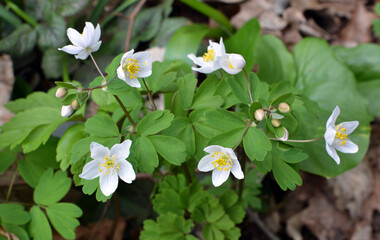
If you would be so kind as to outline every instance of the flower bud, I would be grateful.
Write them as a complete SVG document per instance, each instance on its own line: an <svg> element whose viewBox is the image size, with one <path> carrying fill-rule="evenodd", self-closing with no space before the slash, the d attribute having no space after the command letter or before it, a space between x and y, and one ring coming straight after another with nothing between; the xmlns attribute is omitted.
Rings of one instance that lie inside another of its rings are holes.
<svg viewBox="0 0 380 240"><path fill-rule="evenodd" d="M281 126L281 120L277 119L272 119L271 122L274 127L278 127Z"/></svg>
<svg viewBox="0 0 380 240"><path fill-rule="evenodd" d="M289 137L289 132L288 131L284 126L283 130L284 128L284 135L280 138L278 139L282 141L287 141Z"/></svg>
<svg viewBox="0 0 380 240"><path fill-rule="evenodd" d="M56 97L61 99L65 97L67 95L67 91L66 88L62 87L61 87L57 89L56 93Z"/></svg>
<svg viewBox="0 0 380 240"><path fill-rule="evenodd" d="M107 92L108 92L107 86L103 87L102 86L102 91ZM105 79L103 79L101 83L102 85L106 85L107 83Z"/></svg>
<svg viewBox="0 0 380 240"><path fill-rule="evenodd" d="M278 108L281 113L288 113L290 111L290 107L287 103L283 102L279 104Z"/></svg>
<svg viewBox="0 0 380 240"><path fill-rule="evenodd" d="M77 99L74 99L71 104L72 109L75 110L79 108L79 103Z"/></svg>
<svg viewBox="0 0 380 240"><path fill-rule="evenodd" d="M227 73L235 75L236 74L243 70L244 67L246 63L245 59L239 54L226 54L221 57L221 66Z"/></svg>
<svg viewBox="0 0 380 240"><path fill-rule="evenodd" d="M131 125L130 125L126 127L126 130L130 133L132 134L135 130L133 126Z"/></svg>
<svg viewBox="0 0 380 240"><path fill-rule="evenodd" d="M262 121L264 119L265 113L263 109L258 109L254 112L254 116L257 121Z"/></svg>
<svg viewBox="0 0 380 240"><path fill-rule="evenodd" d="M64 117L70 117L68 116L72 115L73 111L73 109L71 105L64 105L63 107L62 105L61 112L61 116Z"/></svg>

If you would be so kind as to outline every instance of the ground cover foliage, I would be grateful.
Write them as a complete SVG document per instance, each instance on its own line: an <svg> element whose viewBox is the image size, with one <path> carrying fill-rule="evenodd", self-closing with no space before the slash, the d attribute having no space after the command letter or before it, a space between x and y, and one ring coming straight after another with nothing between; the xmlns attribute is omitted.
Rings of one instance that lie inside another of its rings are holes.
<svg viewBox="0 0 380 240"><path fill-rule="evenodd" d="M185 17L173 15L177 2L167 1L148 5L136 14L132 30L128 18L142 1L130 0L122 2L100 1L95 7L88 1L34 1L18 2L6 1L0 8L2 38L0 42L0 51L10 54L14 58L15 70L35 65L35 61L40 60L38 68L51 87L48 91L32 91L22 78L15 81L25 94L4 105L15 116L1 126L0 141L0 174L12 173L1 196L0 211L0 239L51 239L59 235L65 239L74 239L78 236L77 227L92 222L102 222L109 207L113 210L108 216L114 219L111 236L117 234L118 220L134 216L128 231L141 239L239 239L247 212L266 210L267 203L263 197L260 180L266 175L272 176L282 190L294 190L303 184L302 171L328 178L336 177L357 166L367 152L370 136L370 122L380 115L380 104L377 98L380 86L379 70L377 66L379 47L374 44L363 44L353 48L330 46L325 40L318 38L303 38L290 52L280 38L262 33L258 19L249 19L237 30L221 12L202 2L182 0L181 4L200 13L216 22L215 26L189 22ZM89 180L79 177L85 165L94 159L89 147L94 141L110 149L125 140L132 142L127 160L137 174L137 180L130 184L121 183L114 195L104 196L98 178ZM207 51L208 39L219 43L221 36L227 52L243 55L246 63L243 71L233 76L222 70L207 74L198 74L191 71L193 62L186 56L191 53L200 56ZM198 163L207 153L203 150L209 145L218 145L235 150L244 174L244 181L231 177L219 187L213 187L211 173L200 173ZM134 48L142 51L153 46L166 47L163 61L152 62L152 75L140 80L141 88L131 87L118 77L117 72L124 52ZM82 29L86 21L100 24L102 31L102 46L93 55L105 77L100 76L90 59L81 61L57 49L68 43L66 28ZM339 153L341 160L339 165L328 155L323 137L326 130L326 122L336 105L340 108L339 122L359 120L359 127L349 136L360 150L354 154ZM77 101L79 107L68 117L62 117L61 107ZM17 195L16 179L21 179L28 190L23 198ZM65 88L68 92L61 100L55 96L57 88ZM258 109L266 109L265 118L259 118L255 114ZM291 110L281 112L278 106L285 102ZM104 9L108 4L112 6L112 14L103 14ZM308 140L322 138L311 142L295 142L290 140ZM273 119L281 120L280 126L274 126ZM156 107L149 94L160 106ZM100 87L107 83L105 91ZM288 138L280 140L288 132Z"/></svg>

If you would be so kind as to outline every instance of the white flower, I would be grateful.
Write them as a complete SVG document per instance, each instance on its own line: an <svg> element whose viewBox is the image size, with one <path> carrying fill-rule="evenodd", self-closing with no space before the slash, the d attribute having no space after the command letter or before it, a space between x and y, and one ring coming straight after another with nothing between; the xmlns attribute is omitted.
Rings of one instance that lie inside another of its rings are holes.
<svg viewBox="0 0 380 240"><path fill-rule="evenodd" d="M73 111L74 111L71 105L63 105L61 109L61 116L64 117L70 117L68 116L72 115Z"/></svg>
<svg viewBox="0 0 380 240"><path fill-rule="evenodd" d="M147 51L142 52L138 52L134 54L134 49L124 54L121 60L120 66L118 67L117 72L118 78L125 81L129 85L140 89L141 85L137 78L144 78L150 76L152 73L152 64L151 57L150 53L146 52Z"/></svg>
<svg viewBox="0 0 380 240"><path fill-rule="evenodd" d="M91 161L84 166L82 173L78 176L84 179L89 180L99 177L100 184L100 188L102 192L105 196L109 196L117 189L118 183L118 177L120 177L123 181L127 183L131 183L136 177L136 175L131 164L126 160L130 153L131 140L126 140L120 144L115 144L109 151L109 148L105 147L98 143L92 142L90 146L91 156L94 160Z"/></svg>
<svg viewBox="0 0 380 240"><path fill-rule="evenodd" d="M192 66L192 70L197 71L203 73L210 73L221 68L220 62L220 58L224 55L226 54L226 52L225 47L223 43L223 39L221 38L219 44L210 40L209 43L208 49L206 53L204 53L203 57L197 57L193 54L186 55L197 65L201 67L198 68Z"/></svg>
<svg viewBox="0 0 380 240"><path fill-rule="evenodd" d="M73 45L67 45L62 48L57 49L63 51L67 53L74 55L76 59L86 60L89 55L89 52L94 52L98 50L102 42L103 41L99 41L101 35L101 31L98 23L95 29L91 22L86 22L82 35L74 29L70 28L67 29L67 35Z"/></svg>
<svg viewBox="0 0 380 240"><path fill-rule="evenodd" d="M234 152L231 148L226 148L216 145L205 147L204 151L210 154L203 157L198 164L198 169L203 172L207 172L213 170L212 175L212 182L215 187L217 187L224 183L229 177L230 171L238 179L244 179L244 173L242 172L240 164Z"/></svg>
<svg viewBox="0 0 380 240"><path fill-rule="evenodd" d="M228 73L234 75L242 71L246 63L244 57L239 54L224 54L220 59L220 64L223 69L224 70Z"/></svg>
<svg viewBox="0 0 380 240"><path fill-rule="evenodd" d="M337 150L344 153L354 153L358 152L358 146L350 140L348 139L348 135L356 129L360 122L356 121L345 122L335 125L336 120L340 113L340 109L337 105L332 114L329 118L326 124L326 131L324 136L326 143L326 148L327 152L336 162L338 164L340 163L340 159L336 151Z"/></svg>

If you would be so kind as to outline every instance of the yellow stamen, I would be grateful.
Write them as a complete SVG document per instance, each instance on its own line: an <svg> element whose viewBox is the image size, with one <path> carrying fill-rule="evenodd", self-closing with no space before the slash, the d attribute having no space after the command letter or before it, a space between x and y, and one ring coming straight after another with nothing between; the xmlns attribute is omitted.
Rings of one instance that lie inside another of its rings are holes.
<svg viewBox="0 0 380 240"><path fill-rule="evenodd" d="M208 53L204 53L203 58L203 59L205 62L214 61L215 55L215 53L213 49L210 49L206 52Z"/></svg>
<svg viewBox="0 0 380 240"><path fill-rule="evenodd" d="M234 68L229 60L229 67L230 69L234 69Z"/></svg>
<svg viewBox="0 0 380 240"><path fill-rule="evenodd" d="M346 128L339 129L343 125L341 124L340 124L336 126L336 133L335 138L338 139L338 143L341 145L346 145L346 141L348 138L348 134L344 133L346 130Z"/></svg>
<svg viewBox="0 0 380 240"><path fill-rule="evenodd" d="M230 155L223 152L216 151L216 152L211 155L211 157L216 158L212 163L213 167L219 170L223 170L227 171L231 169L233 164Z"/></svg>
<svg viewBox="0 0 380 240"><path fill-rule="evenodd" d="M128 58L123 65L123 72L126 73L127 76L132 79L137 77L137 73L140 71L141 71L139 64L136 59L134 59Z"/></svg>

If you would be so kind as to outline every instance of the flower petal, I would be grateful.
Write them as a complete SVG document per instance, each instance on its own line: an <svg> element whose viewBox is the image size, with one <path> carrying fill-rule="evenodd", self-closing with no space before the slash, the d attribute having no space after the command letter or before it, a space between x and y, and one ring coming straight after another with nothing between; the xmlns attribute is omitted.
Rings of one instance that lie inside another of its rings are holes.
<svg viewBox="0 0 380 240"><path fill-rule="evenodd" d="M193 67L192 68L193 71L195 71L206 74L214 72L216 69L215 68L209 65L207 66L203 66L199 68Z"/></svg>
<svg viewBox="0 0 380 240"><path fill-rule="evenodd" d="M213 164L212 163L213 159L209 153L208 155L204 156L199 162L197 167L199 171L203 172L207 172L213 170L214 168Z"/></svg>
<svg viewBox="0 0 380 240"><path fill-rule="evenodd" d="M117 189L118 183L118 174L109 174L105 175L100 175L100 188L102 192L105 196L108 196L112 194Z"/></svg>
<svg viewBox="0 0 380 240"><path fill-rule="evenodd" d="M225 54L226 54L226 52L225 47L223 42L223 38L221 36L220 40L220 44L219 42L220 46L220 52L221 56Z"/></svg>
<svg viewBox="0 0 380 240"><path fill-rule="evenodd" d="M233 75L238 73L241 72L244 67L246 63L244 59L241 55L237 54L225 54L219 58L220 66L228 73Z"/></svg>
<svg viewBox="0 0 380 240"><path fill-rule="evenodd" d="M73 44L74 45L79 47L83 47L83 48L85 47L83 42L81 34L76 30L72 28L68 28L67 31L67 35L69 39Z"/></svg>
<svg viewBox="0 0 380 240"><path fill-rule="evenodd" d="M233 160L233 165L231 171L234 176L238 179L243 179L244 177L244 173L242 171L240 164L238 160Z"/></svg>
<svg viewBox="0 0 380 240"><path fill-rule="evenodd" d="M218 145L212 145L208 146L202 150L204 151L211 154L216 153L214 152L218 151L222 152L223 151L223 147L222 147Z"/></svg>
<svg viewBox="0 0 380 240"><path fill-rule="evenodd" d="M344 122L340 123L343 125L339 128L341 129L344 128L347 130L344 133L348 135L350 134L358 127L359 123L358 121L347 121L349 122Z"/></svg>
<svg viewBox="0 0 380 240"><path fill-rule="evenodd" d="M106 156L110 154L110 152L108 148L98 143L94 142L93 142L90 144L91 158L97 160L101 160Z"/></svg>
<svg viewBox="0 0 380 240"><path fill-rule="evenodd" d="M132 181L136 179L136 175L131 164L126 160L122 160L120 161L119 162L120 168L118 171L119 176L124 182L128 183L132 183Z"/></svg>
<svg viewBox="0 0 380 240"><path fill-rule="evenodd" d="M126 76L125 79L123 79L126 83L132 87L139 88L141 88L141 85L139 81L137 80L139 79L133 78L135 79L131 79Z"/></svg>
<svg viewBox="0 0 380 240"><path fill-rule="evenodd" d="M118 160L124 160L128 157L130 153L130 149L132 142L132 141L128 139L124 141L120 144L117 144L113 145L110 151L110 155L112 156L115 155Z"/></svg>
<svg viewBox="0 0 380 240"><path fill-rule="evenodd" d="M64 117L68 117L73 113L73 109L71 105L63 105L61 108L61 116Z"/></svg>
<svg viewBox="0 0 380 240"><path fill-rule="evenodd" d="M336 133L336 132L335 128L334 128L330 126L328 126L324 135L324 138L327 144L332 145L334 141Z"/></svg>
<svg viewBox="0 0 380 240"><path fill-rule="evenodd" d="M217 187L224 183L228 178L230 173L230 170L222 170L214 169L212 173L212 182L215 187Z"/></svg>
<svg viewBox="0 0 380 240"><path fill-rule="evenodd" d="M98 23L94 31L93 41L92 41L91 45L97 44L98 43L100 39L101 33L100 25Z"/></svg>
<svg viewBox="0 0 380 240"><path fill-rule="evenodd" d="M86 50L83 50L83 51L76 55L75 56L76 59L80 59L83 60L88 59L86 58L90 55L89 54Z"/></svg>
<svg viewBox="0 0 380 240"><path fill-rule="evenodd" d="M84 48L72 45L67 45L62 48L58 48L58 50L60 50L70 54L75 55L81 52L83 49Z"/></svg>
<svg viewBox="0 0 380 240"><path fill-rule="evenodd" d="M330 145L329 146L326 142L326 150L329 155L335 160L338 165L340 164L340 158L337 153L334 147Z"/></svg>
<svg viewBox="0 0 380 240"><path fill-rule="evenodd" d="M332 114L327 121L326 126L327 129L330 126L334 126L337 118L339 116L340 112L340 108L337 106L336 106L332 113Z"/></svg>
<svg viewBox="0 0 380 240"><path fill-rule="evenodd" d="M354 153L358 152L359 149L357 145L350 140L348 138L345 143L345 144L334 143L333 147L334 147L339 151L345 153Z"/></svg>
<svg viewBox="0 0 380 240"><path fill-rule="evenodd" d="M122 65L120 65L117 69L117 74L118 78L125 81L126 77L122 67Z"/></svg>
<svg viewBox="0 0 380 240"><path fill-rule="evenodd" d="M132 54L133 56L134 50L133 48L132 50L131 50L128 52L124 53L124 55L122 56L121 63L121 67L125 61L129 58L131 58Z"/></svg>
<svg viewBox="0 0 380 240"><path fill-rule="evenodd" d="M97 43L93 45L89 48L90 52L95 52L100 48L102 41L101 41L97 42Z"/></svg>
<svg viewBox="0 0 380 240"><path fill-rule="evenodd" d="M151 55L150 53L146 51L141 51L143 52L138 52L133 55L133 58L137 60L138 63L143 64L145 62L149 62L151 59Z"/></svg>
<svg viewBox="0 0 380 240"><path fill-rule="evenodd" d="M203 58L201 57L197 57L193 54L188 54L187 57L193 61L193 63L200 66L204 64Z"/></svg>
<svg viewBox="0 0 380 240"><path fill-rule="evenodd" d="M89 162L83 167L82 173L79 176L79 177L84 179L89 180L93 179L99 176L100 176L99 166L100 162L100 160L93 160Z"/></svg>
<svg viewBox="0 0 380 240"><path fill-rule="evenodd" d="M223 45L223 47L219 44L215 42L212 42L210 39L209 43L208 50L213 49L215 53L215 57L222 56L225 54L226 54L224 46L223 41L221 42Z"/></svg>
<svg viewBox="0 0 380 240"><path fill-rule="evenodd" d="M138 78L142 78L149 77L152 73L152 72L151 68L147 67L141 67L140 70L142 71L140 71L136 74Z"/></svg>
<svg viewBox="0 0 380 240"><path fill-rule="evenodd" d="M95 30L93 24L90 22L86 22L85 25L82 36L83 36L83 40L85 48L86 47L90 47L92 44L94 36L94 32Z"/></svg>

